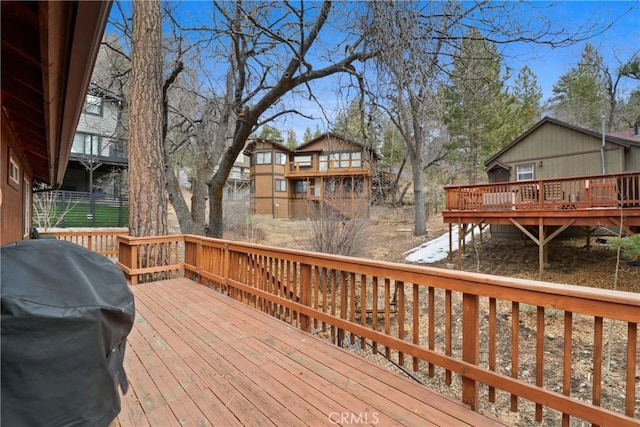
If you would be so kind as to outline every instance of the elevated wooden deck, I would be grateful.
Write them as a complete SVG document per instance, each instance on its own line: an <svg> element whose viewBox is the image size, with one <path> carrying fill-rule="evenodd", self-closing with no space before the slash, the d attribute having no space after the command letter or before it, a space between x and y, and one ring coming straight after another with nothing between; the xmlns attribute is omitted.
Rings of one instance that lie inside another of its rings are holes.
<svg viewBox="0 0 640 427"><path fill-rule="evenodd" d="M180 278L133 286L136 303L136 322L129 339L125 362L131 390L123 397L121 413L112 426L233 425L321 426L355 424L425 426L500 425L498 421L481 416L461 403L442 396L408 379L403 378L316 337L188 279Z"/></svg>
<svg viewBox="0 0 640 427"><path fill-rule="evenodd" d="M630 235L640 231L640 172L628 172L628 173L553 179L495 183L489 184L446 187L446 206L442 213L443 221L450 224L458 224L459 247L464 247L464 237L478 225L483 226L488 224L513 225L539 246L539 278L542 278L547 257L546 244L567 228L573 226L584 227L588 247L590 243L590 235L591 227L616 227Z"/></svg>
<svg viewBox="0 0 640 427"><path fill-rule="evenodd" d="M496 183L479 185L455 186L446 187L446 206L442 216L446 223L487 224L511 224L515 221L522 225L535 225L620 226L622 217L622 227L630 231L632 227L640 226L640 172L568 178Z"/></svg>

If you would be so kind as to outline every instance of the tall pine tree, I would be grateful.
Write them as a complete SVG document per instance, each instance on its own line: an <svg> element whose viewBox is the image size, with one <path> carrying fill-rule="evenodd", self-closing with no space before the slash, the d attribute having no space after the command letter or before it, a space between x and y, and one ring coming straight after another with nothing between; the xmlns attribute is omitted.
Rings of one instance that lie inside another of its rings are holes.
<svg viewBox="0 0 640 427"><path fill-rule="evenodd" d="M605 78L598 65L604 60L591 44L586 44L580 60L575 67L570 69L560 77L558 81L553 87L553 97L549 100L548 108L557 119L562 120L574 125L598 131L601 127L601 115L607 115L609 110L605 87Z"/></svg>
<svg viewBox="0 0 640 427"><path fill-rule="evenodd" d="M449 84L444 91L444 96L446 109L445 120L452 142L451 160L461 167L469 183L477 183L483 175L482 164L484 159L492 154L504 144L505 128L516 111L515 98L507 93L505 87L505 79L501 75L502 57L498 52L494 43L485 40L477 30L471 30L461 44L459 53L454 60Z"/></svg>

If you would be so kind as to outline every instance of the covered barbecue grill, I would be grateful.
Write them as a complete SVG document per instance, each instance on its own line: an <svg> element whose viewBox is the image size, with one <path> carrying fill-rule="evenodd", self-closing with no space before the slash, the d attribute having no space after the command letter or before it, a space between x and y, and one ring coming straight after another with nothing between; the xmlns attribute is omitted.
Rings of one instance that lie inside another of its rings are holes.
<svg viewBox="0 0 640 427"><path fill-rule="evenodd" d="M119 268L107 258L72 243L58 240L28 240L9 244L0 248L1 261L1 424L8 426L39 425L43 426L72 425L107 426L120 412L119 386L126 393L127 382L123 367L126 339L132 327L135 313L133 296Z"/></svg>

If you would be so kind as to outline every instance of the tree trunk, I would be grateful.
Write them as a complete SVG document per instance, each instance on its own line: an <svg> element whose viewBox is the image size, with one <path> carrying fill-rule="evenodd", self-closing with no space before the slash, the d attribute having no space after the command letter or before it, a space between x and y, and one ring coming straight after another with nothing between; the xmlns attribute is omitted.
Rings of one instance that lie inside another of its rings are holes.
<svg viewBox="0 0 640 427"><path fill-rule="evenodd" d="M414 190L413 189L414 197L414 236L420 236L427 234L426 223L426 214L424 205L423 174L422 159L421 157L412 161L412 174Z"/></svg>
<svg viewBox="0 0 640 427"><path fill-rule="evenodd" d="M191 218L191 214L188 206L181 192L178 178L172 170L167 170L167 179L169 199L171 202L177 217L181 233L186 234L190 234L194 232L193 222Z"/></svg>
<svg viewBox="0 0 640 427"><path fill-rule="evenodd" d="M162 59L161 36L161 6L159 0L135 0L133 4L132 63L130 90L129 133L129 169L130 173L129 192L129 231L132 236L150 236L167 234L167 191L165 181L165 170L163 154L162 125Z"/></svg>

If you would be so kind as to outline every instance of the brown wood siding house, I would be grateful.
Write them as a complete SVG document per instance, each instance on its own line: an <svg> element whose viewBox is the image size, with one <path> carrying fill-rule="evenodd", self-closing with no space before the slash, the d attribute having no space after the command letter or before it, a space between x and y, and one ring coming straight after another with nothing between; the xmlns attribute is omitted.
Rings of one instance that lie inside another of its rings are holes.
<svg viewBox="0 0 640 427"><path fill-rule="evenodd" d="M1 6L2 46L1 50L2 76L1 87L2 99L0 150L0 213L1 219L0 244L30 238L31 223L32 189L35 179L58 187L62 183L79 117L112 2L47 1L37 2L3 2Z"/></svg>
<svg viewBox="0 0 640 427"><path fill-rule="evenodd" d="M552 118L546 117L539 122L485 162L489 182L508 182L598 175L603 173L603 154L605 173L612 174L633 171L640 171L640 135L635 135L631 132L623 136L606 134L604 147L602 151L602 134L574 126ZM521 234L513 226L491 225L492 236L508 238Z"/></svg>
<svg viewBox="0 0 640 427"><path fill-rule="evenodd" d="M251 156L251 180L252 184L251 201L253 213L271 215L275 218L310 218L327 215L345 218L367 215L371 196L371 166L377 159L376 153L362 144L331 133L326 133L292 150L274 141L256 140L248 144L245 152Z"/></svg>

